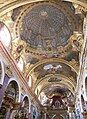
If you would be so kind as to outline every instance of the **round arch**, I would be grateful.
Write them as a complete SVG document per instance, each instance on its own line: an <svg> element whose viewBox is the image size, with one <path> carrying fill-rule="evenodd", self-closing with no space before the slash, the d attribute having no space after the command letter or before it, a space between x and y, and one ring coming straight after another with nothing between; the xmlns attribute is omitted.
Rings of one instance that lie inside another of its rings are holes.
<svg viewBox="0 0 87 119"><path fill-rule="evenodd" d="M47 86L52 86L50 85L57 86L64 86L68 88L72 93L73 95L74 93L71 87L72 86L70 86L67 84L63 85L65 84L59 83L61 84L57 83L55 84L53 83L49 83L51 84L47 84L43 86L38 94L38 98L40 94Z"/></svg>
<svg viewBox="0 0 87 119"><path fill-rule="evenodd" d="M60 78L65 81L70 83L71 86L72 84L72 86L75 90L75 84L76 86L75 82L71 81L73 80L71 79L70 78L60 74L50 75L52 74L48 75L46 75L48 76L40 79L38 80L40 81L37 80L34 87L34 92L36 88L42 81L43 83L43 79L44 80L48 82L48 79L53 77Z"/></svg>
<svg viewBox="0 0 87 119"><path fill-rule="evenodd" d="M42 64L49 63L53 62L62 63L66 65L67 65L73 69L76 74L78 74L78 69L71 63L65 60L56 58L50 58L50 61L49 59L45 59L38 62L33 66L29 69L29 72L27 76L29 76L29 73L30 75L32 71L36 68Z"/></svg>
<svg viewBox="0 0 87 119"><path fill-rule="evenodd" d="M51 118L54 119L63 119L65 118L61 115L55 115Z"/></svg>
<svg viewBox="0 0 87 119"><path fill-rule="evenodd" d="M30 98L28 94L25 94L23 97L22 102L27 96L29 103L29 114L31 112L30 107L31 109L31 102Z"/></svg>
<svg viewBox="0 0 87 119"><path fill-rule="evenodd" d="M18 80L14 78L16 77L13 77L9 79L7 86L11 83L9 82L15 81L17 83L19 91L19 95L18 102L22 101L21 100L21 91L20 82L16 81Z"/></svg>
<svg viewBox="0 0 87 119"><path fill-rule="evenodd" d="M8 2L8 4L6 4L3 6L4 5L1 6L0 15L1 16L5 14L13 9L14 9L23 5L25 5L31 3L43 1L45 0L27 0L23 1L17 0L16 1ZM87 8L87 1L85 0L84 1L80 0L64 0L62 1L67 1L75 3L86 8ZM6 5L6 6L5 7L5 5Z"/></svg>

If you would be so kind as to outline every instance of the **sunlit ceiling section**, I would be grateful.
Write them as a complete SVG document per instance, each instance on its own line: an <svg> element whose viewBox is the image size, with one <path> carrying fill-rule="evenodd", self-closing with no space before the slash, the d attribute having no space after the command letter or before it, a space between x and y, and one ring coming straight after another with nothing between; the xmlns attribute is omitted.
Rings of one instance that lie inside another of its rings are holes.
<svg viewBox="0 0 87 119"><path fill-rule="evenodd" d="M11 35L9 30L6 25L2 22L0 22L0 41L8 48L12 47L11 46Z"/></svg>

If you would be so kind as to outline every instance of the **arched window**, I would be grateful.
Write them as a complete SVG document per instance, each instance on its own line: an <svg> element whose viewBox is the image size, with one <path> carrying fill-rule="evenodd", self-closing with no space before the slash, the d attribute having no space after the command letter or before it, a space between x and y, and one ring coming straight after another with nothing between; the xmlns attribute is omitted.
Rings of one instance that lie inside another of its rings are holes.
<svg viewBox="0 0 87 119"><path fill-rule="evenodd" d="M9 31L7 27L4 23L0 21L0 41L7 47L9 47L11 44L11 36Z"/></svg>
<svg viewBox="0 0 87 119"><path fill-rule="evenodd" d="M8 118L6 119L10 118L12 108L13 110L15 105L18 101L19 97L19 89L18 85L16 81L12 80L11 83L10 81L8 85L5 93L2 101L2 105L0 109L0 119L1 119Z"/></svg>
<svg viewBox="0 0 87 119"><path fill-rule="evenodd" d="M12 81L8 84L6 92L6 96L11 96L9 97L13 98L14 102L18 102L19 96L19 89L18 85L16 81Z"/></svg>

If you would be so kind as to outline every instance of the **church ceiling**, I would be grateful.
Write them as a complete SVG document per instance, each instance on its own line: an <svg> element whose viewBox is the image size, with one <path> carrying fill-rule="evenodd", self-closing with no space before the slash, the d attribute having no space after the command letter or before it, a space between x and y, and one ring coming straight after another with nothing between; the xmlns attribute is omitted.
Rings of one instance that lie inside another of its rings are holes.
<svg viewBox="0 0 87 119"><path fill-rule="evenodd" d="M61 100L64 101L66 100L68 104L70 101L72 97L72 100L74 100L74 97L73 94L66 88L64 86L48 86L42 91L42 94L41 94L41 103L44 105L45 105L45 106L48 105L49 106L50 105L50 102L52 98L52 100L56 100L59 99L60 102L61 102ZM44 100L45 97L44 96L44 94L46 95L46 99ZM49 91L51 92L49 93ZM62 99L60 100L60 99Z"/></svg>
<svg viewBox="0 0 87 119"><path fill-rule="evenodd" d="M35 49L39 49L43 51L49 51L47 52L52 51L57 52L57 47L63 45L61 46L65 46L67 43L67 41L69 38L73 33L73 27L61 10L58 9L52 5L45 3L43 4L41 4L35 7L25 15L22 21L22 25L20 27L20 37L23 41L24 40L29 43L30 47L31 48Z"/></svg>
<svg viewBox="0 0 87 119"><path fill-rule="evenodd" d="M9 1L5 0L0 0L0 16L3 15L8 12L20 6L30 3L35 2L42 1L44 0L24 0L26 1L18 0L7 0ZM63 1L67 1L71 2L75 4L77 4L83 7L83 8L87 8L87 1L85 0L61 0Z"/></svg>
<svg viewBox="0 0 87 119"><path fill-rule="evenodd" d="M50 62L52 63L42 65L42 66L36 68L34 71L36 75L37 79L39 79L46 76L46 75L53 74L62 74L68 77L70 77L70 76L74 78L75 80L76 78L76 73L72 71L70 67L62 63L55 63L57 62L54 63Z"/></svg>
<svg viewBox="0 0 87 119"><path fill-rule="evenodd" d="M55 87L51 86L48 86L42 91L45 92L46 95L52 97L53 95L57 95L57 94L63 97L66 96L69 90L63 86L53 86ZM50 95L49 93L50 90Z"/></svg>
<svg viewBox="0 0 87 119"><path fill-rule="evenodd" d="M39 90L39 94L43 91L45 94L50 95L49 92L49 87L48 89L47 87L48 91L44 88L48 85L56 84L61 85L58 87L58 91L60 86L61 90L61 93L64 88L63 87L63 86L68 87L69 90L73 92L75 88L76 85L79 66L79 55L80 55L83 42L83 22L86 8L83 8L83 4L87 3L86 2L85 0L84 1L82 5L77 5L78 7L75 6L76 0L72 0L70 2L66 2L66 0L62 0L58 2L56 0L52 1L41 1L37 2L33 1L25 0L25 4L23 1L19 0L9 1L8 3L4 0L4 3L1 2L0 7L4 9L0 10L0 14L4 15L0 18L0 23L1 25L3 21L5 25L6 24L11 36L11 42L8 49L10 50L12 56L16 62L20 71L21 71L26 80L27 81L28 81L30 76L32 77L32 89L35 91ZM5 5L9 4L9 8L8 10L7 8L8 13L6 13L4 5ZM12 10L11 6L10 5L13 6L15 3L15 5ZM77 3L81 3L83 2L79 0ZM52 89L56 89L54 85ZM72 3L71 2L74 2L74 4Z"/></svg>
<svg viewBox="0 0 87 119"><path fill-rule="evenodd" d="M82 32L80 27L82 27L81 23L79 27L79 23L78 20L81 21L82 21L80 17L74 13L74 7L71 7L73 5L71 4L67 5L64 3L62 3L64 5L60 5L61 3L59 4L57 5L53 3L46 2L42 2L35 5L34 3L23 7L22 8L18 8L13 11L12 18L13 20L17 20L15 22L15 32L16 38L19 38L27 43L27 47L25 49L25 53L28 53L39 59L52 57L56 57L63 58L68 54L74 50L73 45L79 50L80 45L79 41L75 41L75 38L73 39L72 44L70 43L72 39L71 35L75 34L73 33L78 31L79 33ZM62 10L60 10L60 7L62 7ZM17 15L19 17L16 19ZM65 8L67 7L67 9ZM69 11L71 12L68 12Z"/></svg>

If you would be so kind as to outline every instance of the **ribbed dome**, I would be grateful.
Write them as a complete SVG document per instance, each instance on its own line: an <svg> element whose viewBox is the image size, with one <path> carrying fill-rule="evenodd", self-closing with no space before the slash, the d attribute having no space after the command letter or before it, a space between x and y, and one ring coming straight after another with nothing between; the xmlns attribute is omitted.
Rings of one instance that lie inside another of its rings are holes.
<svg viewBox="0 0 87 119"><path fill-rule="evenodd" d="M56 51L58 46L62 45L63 46L67 44L67 41L69 38L73 33L73 29L71 24L63 12L52 4L44 3L45 4L40 4L32 8L24 17L22 21L22 25L20 29L20 35L22 40L26 40L30 45L30 47L36 49L41 48L42 50L51 51Z"/></svg>

